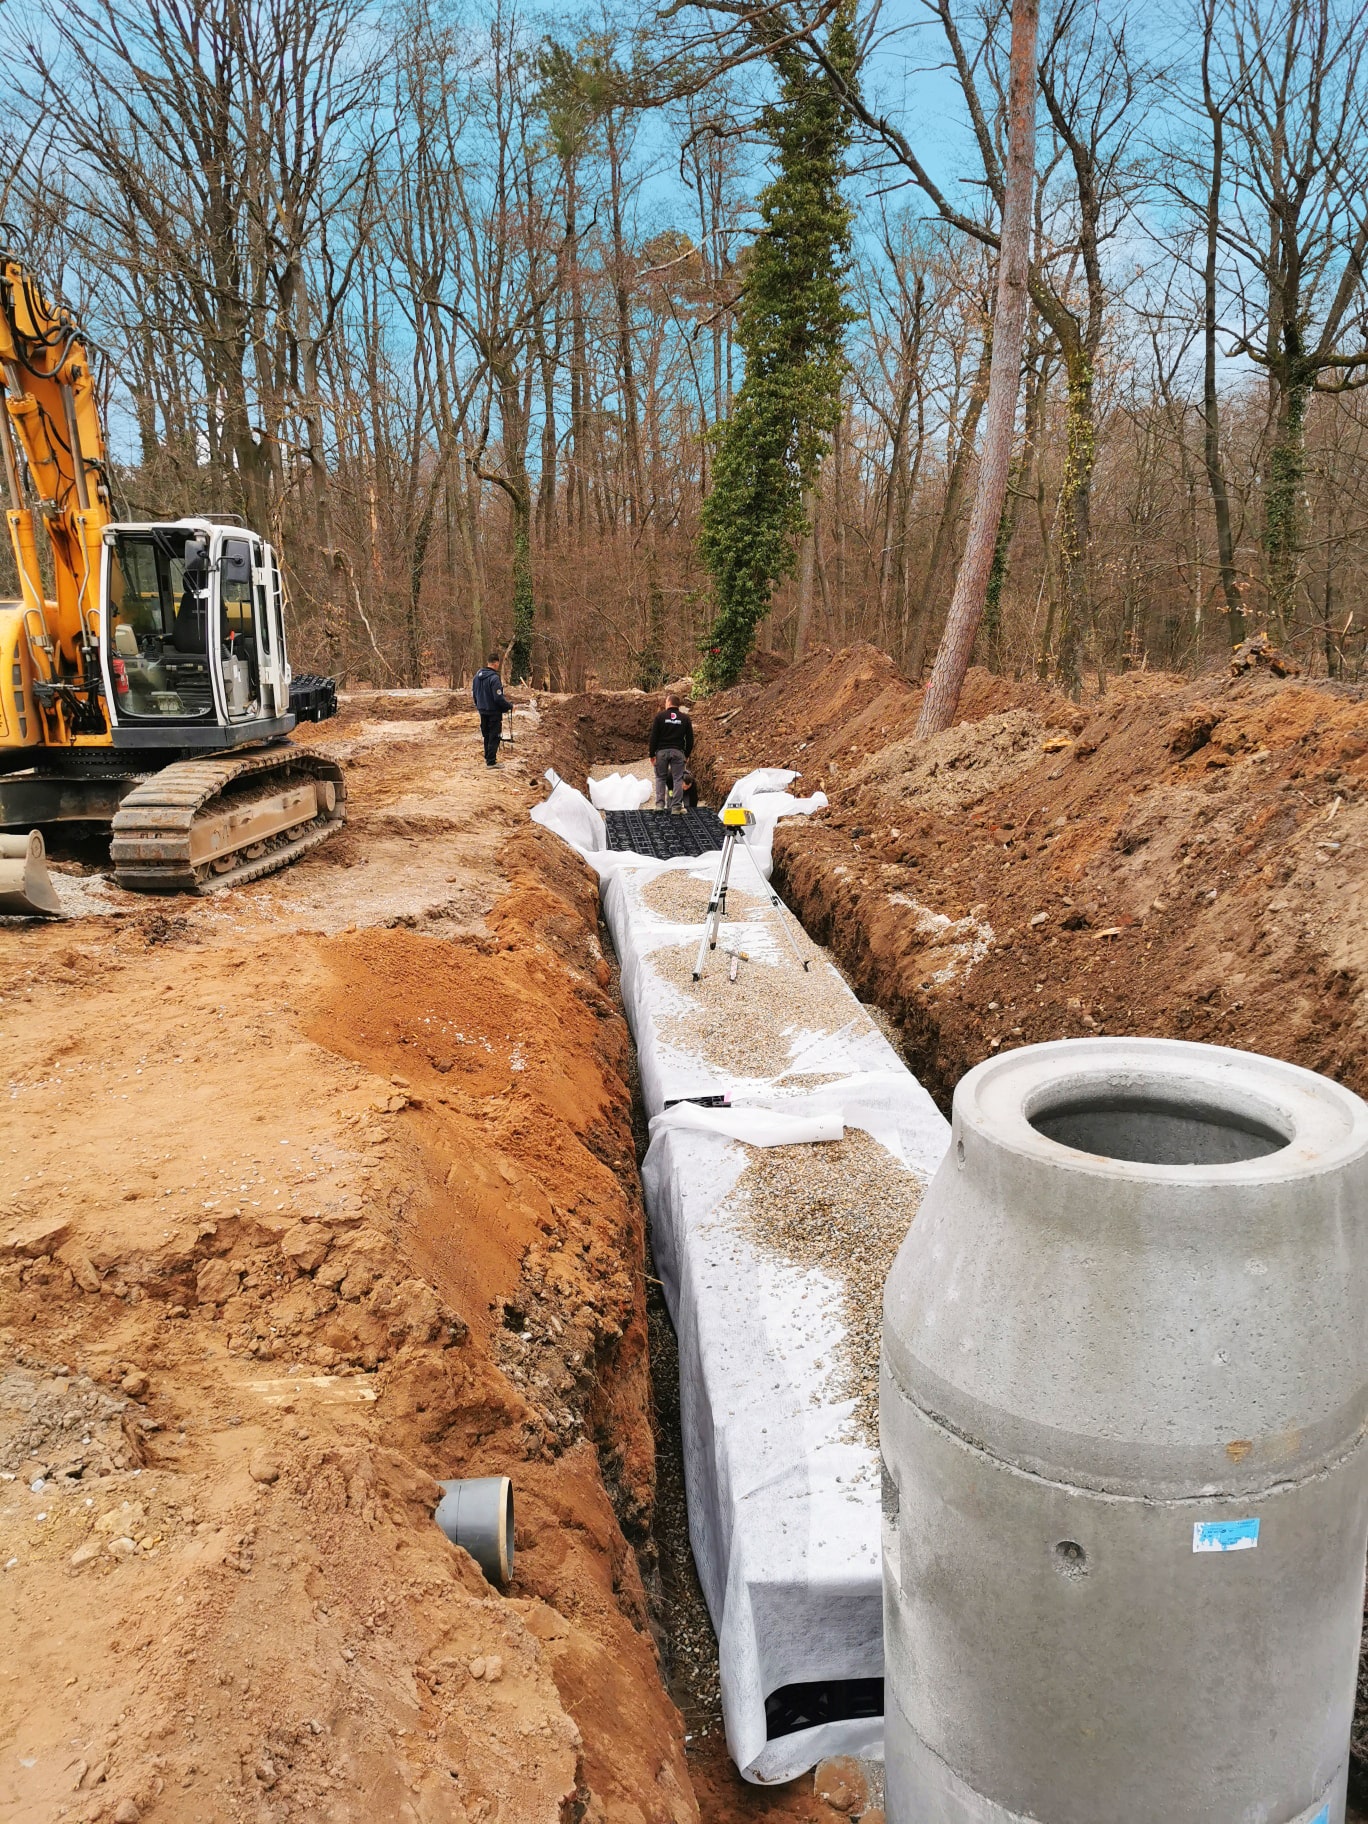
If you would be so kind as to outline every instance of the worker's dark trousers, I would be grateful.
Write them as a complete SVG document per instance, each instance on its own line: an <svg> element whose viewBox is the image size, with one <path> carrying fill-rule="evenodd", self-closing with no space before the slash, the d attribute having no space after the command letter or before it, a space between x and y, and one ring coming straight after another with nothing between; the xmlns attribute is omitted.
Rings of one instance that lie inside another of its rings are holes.
<svg viewBox="0 0 1368 1824"><path fill-rule="evenodd" d="M683 775L685 768L686 758L682 750L662 749L654 757L655 804L662 809L672 795L676 803L683 803Z"/></svg>
<svg viewBox="0 0 1368 1824"><path fill-rule="evenodd" d="M502 711L480 712L480 725L486 764L491 766L497 763L503 720Z"/></svg>

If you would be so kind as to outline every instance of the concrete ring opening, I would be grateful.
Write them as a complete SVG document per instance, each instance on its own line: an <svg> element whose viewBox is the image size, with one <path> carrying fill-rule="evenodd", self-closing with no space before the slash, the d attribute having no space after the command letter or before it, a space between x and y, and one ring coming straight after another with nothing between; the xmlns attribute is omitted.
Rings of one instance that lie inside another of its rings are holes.
<svg viewBox="0 0 1368 1824"><path fill-rule="evenodd" d="M1125 1089L1069 1084L1058 1095L1046 1090L1026 1112L1031 1128L1056 1143L1087 1154L1143 1164L1205 1167L1249 1161L1280 1152L1294 1137L1272 1109L1257 1114L1248 1106L1223 1106L1212 1100L1177 1099L1172 1081L1152 1088L1131 1083Z"/></svg>

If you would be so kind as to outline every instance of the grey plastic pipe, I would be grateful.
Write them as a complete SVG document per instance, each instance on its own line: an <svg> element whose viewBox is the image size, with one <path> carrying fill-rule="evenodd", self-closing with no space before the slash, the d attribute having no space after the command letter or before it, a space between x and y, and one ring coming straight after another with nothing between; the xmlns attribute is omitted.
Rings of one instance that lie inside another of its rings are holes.
<svg viewBox="0 0 1368 1824"><path fill-rule="evenodd" d="M889 1824L1095 1824L1109 1818L1162 1824L1340 1824L1344 1814L1368 1530L1368 1106L1341 1085L1269 1057L1173 1041L1101 1038L1024 1048L976 1067L955 1090L951 1144L885 1285L880 1424L884 1466L885 1743Z"/></svg>
<svg viewBox="0 0 1368 1824"><path fill-rule="evenodd" d="M0 834L0 913L60 918L64 913L47 871L45 845L41 831L34 830L26 835Z"/></svg>
<svg viewBox="0 0 1368 1824"><path fill-rule="evenodd" d="M514 1554L514 1504L511 1480L507 1476L443 1481L444 1495L433 1516L437 1524L449 1541L464 1548L474 1559L490 1582L503 1587L512 1579Z"/></svg>

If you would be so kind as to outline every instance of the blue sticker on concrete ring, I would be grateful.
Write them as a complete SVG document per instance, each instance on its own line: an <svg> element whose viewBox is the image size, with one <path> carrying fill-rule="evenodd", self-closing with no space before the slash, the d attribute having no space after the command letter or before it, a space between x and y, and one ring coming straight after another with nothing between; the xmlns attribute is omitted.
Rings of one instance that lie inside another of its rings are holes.
<svg viewBox="0 0 1368 1824"><path fill-rule="evenodd" d="M1327 1802L1316 1814L1309 1824L1329 1824L1330 1816L1330 1807Z"/></svg>
<svg viewBox="0 0 1368 1824"><path fill-rule="evenodd" d="M1256 1548L1259 1540L1260 1521L1257 1517L1236 1520L1196 1522L1193 1529L1193 1552L1228 1552ZM1313 1820L1311 1824L1319 1824L1319 1820Z"/></svg>

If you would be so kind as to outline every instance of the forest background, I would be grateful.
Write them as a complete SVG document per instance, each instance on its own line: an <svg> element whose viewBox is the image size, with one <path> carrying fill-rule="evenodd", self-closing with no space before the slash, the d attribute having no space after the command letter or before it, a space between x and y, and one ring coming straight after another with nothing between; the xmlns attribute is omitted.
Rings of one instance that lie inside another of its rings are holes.
<svg viewBox="0 0 1368 1824"><path fill-rule="evenodd" d="M1007 12L989 0L869 0L850 19L855 73L847 82L828 57L835 0L605 9L581 17L443 0L66 0L58 9L3 8L12 89L3 213L34 270L79 313L99 351L119 516L239 511L286 554L297 666L387 685L466 677L490 645L510 642L516 599L531 613L531 677L556 689L655 683L695 671L716 610L699 527L744 369L738 338L787 55L832 89L848 117L844 356L838 399L758 644L789 657L813 641L874 640L915 678L933 657L964 541L987 385L1002 181ZM1042 11L1029 316L1011 478L978 658L998 669L1077 680L1132 666L1197 668L1261 628L1313 670L1357 678L1368 657L1368 292L1368 3L1176 0L1168 10L1117 0L1055 0Z"/></svg>

